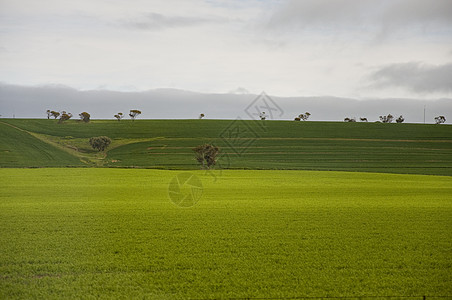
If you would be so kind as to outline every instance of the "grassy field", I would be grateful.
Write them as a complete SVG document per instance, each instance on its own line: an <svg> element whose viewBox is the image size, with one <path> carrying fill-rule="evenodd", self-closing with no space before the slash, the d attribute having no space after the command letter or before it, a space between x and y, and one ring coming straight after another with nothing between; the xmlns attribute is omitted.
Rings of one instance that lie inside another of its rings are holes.
<svg viewBox="0 0 452 300"><path fill-rule="evenodd" d="M11 127L5 124L0 122L0 167L39 167L43 166L52 167L77 166L82 166L84 165L77 157L44 142L23 131Z"/></svg>
<svg viewBox="0 0 452 300"><path fill-rule="evenodd" d="M446 175L452 176L452 126L448 125L318 122L272 121L260 122L255 121L209 120L156 120L118 121L96 120L86 124L72 120L64 124L57 124L55 120L36 120L2 119L2 121L33 134L34 140L39 139L53 145L58 152L64 151L73 158L52 163L31 154L27 159L38 166L59 166L77 165L74 158L84 162L85 166L126 167L175 169L199 169L191 149L201 143L214 143L222 149L218 167L224 169L288 169L321 170ZM97 154L90 148L88 141L91 136L107 135L114 140L106 154ZM13 151L1 153L0 166L5 167L15 166L12 162ZM22 151L33 150L34 144L29 138L21 147ZM11 142L0 135L0 144L7 145ZM24 166L20 161L16 166Z"/></svg>
<svg viewBox="0 0 452 300"><path fill-rule="evenodd" d="M169 181L182 171L154 170L128 170L99 168L9 169L0 169L0 299L19 298L147 298L154 299L253 297L404 295L452 295L452 222L452 176L434 176L336 172L257 170L225 170L214 177L201 171L191 171L201 179L204 188L202 196L194 207L180 208L168 200Z"/></svg>

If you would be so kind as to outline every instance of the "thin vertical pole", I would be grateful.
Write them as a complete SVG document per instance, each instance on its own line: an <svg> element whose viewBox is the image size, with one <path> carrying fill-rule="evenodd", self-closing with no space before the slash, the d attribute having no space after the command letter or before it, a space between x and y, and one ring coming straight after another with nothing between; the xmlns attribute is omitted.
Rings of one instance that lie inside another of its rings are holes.
<svg viewBox="0 0 452 300"><path fill-rule="evenodd" d="M424 104L424 125L425 123L425 115L426 107ZM425 299L424 298L424 300L425 300Z"/></svg>

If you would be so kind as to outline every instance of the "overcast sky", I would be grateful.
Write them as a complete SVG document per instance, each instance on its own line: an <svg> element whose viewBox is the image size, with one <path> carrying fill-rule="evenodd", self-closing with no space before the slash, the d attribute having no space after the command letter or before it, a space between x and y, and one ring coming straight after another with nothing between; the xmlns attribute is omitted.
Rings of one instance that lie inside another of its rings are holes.
<svg viewBox="0 0 452 300"><path fill-rule="evenodd" d="M190 0L0 0L0 83L26 86L47 85L64 85L80 90L142 91L159 88L174 88L205 93L259 93L264 90L269 94L281 96L329 96L362 99L406 98L426 100L452 97L452 0Z"/></svg>

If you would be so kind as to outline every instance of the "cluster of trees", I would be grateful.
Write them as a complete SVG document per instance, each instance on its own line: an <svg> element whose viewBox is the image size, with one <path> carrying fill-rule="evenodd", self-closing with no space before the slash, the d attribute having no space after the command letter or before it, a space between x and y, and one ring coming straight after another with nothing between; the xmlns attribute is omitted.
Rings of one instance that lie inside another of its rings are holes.
<svg viewBox="0 0 452 300"><path fill-rule="evenodd" d="M390 114L389 114L385 116L379 116L380 122L385 123L391 123L394 119L394 117ZM354 118L345 117L344 122L356 122L356 119ZM400 115L396 120L397 123L403 123L405 119L404 119L402 115ZM368 122L368 119L366 118L361 117L360 120L362 122Z"/></svg>
<svg viewBox="0 0 452 300"><path fill-rule="evenodd" d="M130 119L131 117L132 121L134 121L136 117L140 115L142 112L139 110L133 109L135 110L130 110L129 115ZM119 121L123 120L124 114L121 112L118 113L113 116Z"/></svg>
<svg viewBox="0 0 452 300"><path fill-rule="evenodd" d="M48 120L51 116L55 119L59 118L59 123L61 123L72 118L72 114L65 111L60 112L51 110L46 110ZM392 123L394 120L394 116L391 114L379 116L380 122L385 123ZM294 118L295 121L307 121L311 115L309 112L306 112L301 114ZM134 121L142 112L139 110L134 109L129 111L129 117ZM79 114L81 121L88 123L90 120L90 114L87 112L83 112ZM438 116L434 118L436 124L440 124L445 123L446 119L444 116ZM124 114L121 112L118 113L113 116L119 121L123 120ZM401 114L395 121L398 123L402 123L406 120L404 118ZM343 122L356 122L356 118L352 118L346 117ZM260 120L266 120L267 117L264 111L260 115ZM361 122L368 122L368 118L362 117L360 119ZM205 116L204 113L201 113L198 118L202 120Z"/></svg>
<svg viewBox="0 0 452 300"><path fill-rule="evenodd" d="M58 123L62 123L72 118L73 115L69 112L63 111L60 112L51 110L48 110L46 111L47 115L47 119L51 119L49 118L52 117L55 119L59 118L59 119ZM83 112L79 114L80 119L84 122L88 123L90 120L90 114L87 112Z"/></svg>
<svg viewBox="0 0 452 300"><path fill-rule="evenodd" d="M298 115L298 116L294 118L295 121L299 121L304 120L302 121L307 121L311 114L309 112L305 112L303 115L303 113Z"/></svg>
<svg viewBox="0 0 452 300"><path fill-rule="evenodd" d="M379 116L379 122L386 123L391 123L395 120L396 123L402 123L406 120L405 119L401 114L398 118L394 119L394 116L391 114L387 114L389 115L385 115ZM294 118L295 121L301 121L301 120L305 121L309 118L311 114L308 112L305 113L300 115ZM436 124L440 124L445 123L446 119L444 116L438 116L434 118ZM344 118L344 122L356 122L356 118L349 117L345 117L347 118ZM368 122L368 120L366 117L362 117L358 119L362 122Z"/></svg>
<svg viewBox="0 0 452 300"><path fill-rule="evenodd" d="M61 123L72 118L72 114L65 111L60 111L62 112L52 110L48 110L46 111L47 115L47 119L50 119L52 116L55 120L59 118L59 122L57 123ZM82 121L86 123L90 122L90 119L91 115L87 112L83 112L79 114L81 121ZM129 115L133 122L134 121L136 117L143 113L139 110L134 109L136 110L130 110ZM119 121L124 117L124 115L121 111L117 114L113 116ZM204 118L204 114L200 114L203 116Z"/></svg>
<svg viewBox="0 0 452 300"><path fill-rule="evenodd" d="M50 110L48 110L46 111L47 115L47 119L51 119L49 118L52 117L55 119L59 118L58 124L59 123L63 123L63 122L72 118L72 114L65 111L61 111L61 112Z"/></svg>

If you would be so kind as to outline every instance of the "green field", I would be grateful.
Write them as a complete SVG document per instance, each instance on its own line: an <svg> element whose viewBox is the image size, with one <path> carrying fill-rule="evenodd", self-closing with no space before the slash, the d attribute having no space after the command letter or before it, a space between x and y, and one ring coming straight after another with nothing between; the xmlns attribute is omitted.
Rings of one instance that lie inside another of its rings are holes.
<svg viewBox="0 0 452 300"><path fill-rule="evenodd" d="M87 124L73 120L60 125L54 120L22 119L0 119L0 299L122 298L169 299L287 298L296 297L433 296L452 296L452 125L443 125L321 122L214 120L154 120L120 121L94 120ZM211 143L220 146L221 156L214 170L200 171L191 148L204 143ZM182 172L200 179L203 189L182 188L182 195L203 195L195 205L186 199L177 205L169 199L177 194L173 189L182 177L175 177ZM113 142L105 153L90 149L89 137L109 136Z"/></svg>
<svg viewBox="0 0 452 300"><path fill-rule="evenodd" d="M0 125L1 130L16 131L18 135L26 133L6 125L9 124L26 131L33 135L21 140L20 150L24 153L31 152L28 158L17 157L15 148L9 147L9 138L15 135L11 132L6 138L0 134L1 154L0 167L29 166L42 167L63 166L89 166L182 169L199 169L191 148L203 143L214 143L220 147L222 154L217 167L223 169L288 169L349 171L395 173L444 175L452 176L452 125L357 123L331 122L256 121L208 120L156 120L118 121L95 120L87 124L73 120L64 124L59 124L54 120L37 120L3 119ZM98 154L89 147L89 137L105 135L113 139L113 143L106 153ZM38 155L32 153L39 140L55 145L55 155L62 159L47 161L44 154Z"/></svg>
<svg viewBox="0 0 452 300"><path fill-rule="evenodd" d="M434 296L452 295L452 221L452 176L437 176L306 171L250 170L225 170L215 178L201 170L191 171L203 181L203 195L194 207L180 208L168 199L168 184L180 171L156 170L131 170L96 168L49 168L45 169L0 169L0 299L35 298L39 299L62 298L147 298L152 299L258 297L427 295Z"/></svg>

